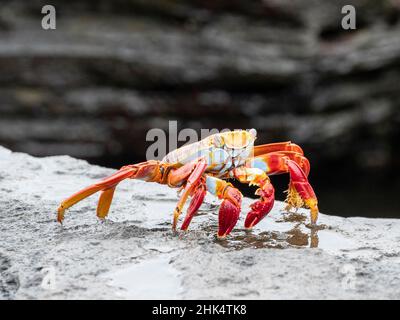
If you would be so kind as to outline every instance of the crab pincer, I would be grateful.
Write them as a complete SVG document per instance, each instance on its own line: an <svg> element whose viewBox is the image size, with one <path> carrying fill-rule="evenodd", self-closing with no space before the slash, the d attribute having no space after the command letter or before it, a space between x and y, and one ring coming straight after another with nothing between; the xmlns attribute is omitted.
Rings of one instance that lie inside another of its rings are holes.
<svg viewBox="0 0 400 320"><path fill-rule="evenodd" d="M251 211L247 214L244 225L246 229L250 229L261 221L271 210L273 208L275 195L274 194L274 189L271 183L266 183L264 182L261 188L257 189L255 194L260 196L260 200L257 201L250 205Z"/></svg>

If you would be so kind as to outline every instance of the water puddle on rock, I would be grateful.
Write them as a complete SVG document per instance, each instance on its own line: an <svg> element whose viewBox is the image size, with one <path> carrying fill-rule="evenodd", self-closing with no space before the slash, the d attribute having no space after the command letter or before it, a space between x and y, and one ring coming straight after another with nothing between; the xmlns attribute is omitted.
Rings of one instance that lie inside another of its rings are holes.
<svg viewBox="0 0 400 320"><path fill-rule="evenodd" d="M178 299L181 291L181 282L179 272L170 265L170 256L165 255L161 255L158 257L149 259L119 270L109 272L103 276L108 278L111 286L121 289L121 290L115 293L123 299Z"/></svg>
<svg viewBox="0 0 400 320"><path fill-rule="evenodd" d="M224 240L215 240L223 247L239 250L246 248L274 248L278 249L295 248L319 248L332 253L353 249L358 247L354 241L324 225L319 225L315 227L311 227L306 224L306 217L300 214L290 214L279 220L269 219L262 220L253 230L249 231L242 229L237 229L232 232L230 237Z"/></svg>

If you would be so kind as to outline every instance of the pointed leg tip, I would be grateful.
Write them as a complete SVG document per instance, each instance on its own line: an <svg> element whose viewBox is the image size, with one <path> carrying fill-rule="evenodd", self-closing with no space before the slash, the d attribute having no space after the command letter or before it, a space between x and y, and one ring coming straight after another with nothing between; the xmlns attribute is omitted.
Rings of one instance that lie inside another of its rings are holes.
<svg viewBox="0 0 400 320"><path fill-rule="evenodd" d="M217 233L217 239L220 240L226 240L227 235L225 234L219 235L221 234Z"/></svg>
<svg viewBox="0 0 400 320"><path fill-rule="evenodd" d="M319 215L319 210L317 205L316 205L313 201L310 206L310 215L311 225L314 226L318 223L317 222Z"/></svg>
<svg viewBox="0 0 400 320"><path fill-rule="evenodd" d="M96 212L96 216L99 218L97 219L104 220L108 215L108 210L99 210L99 207L97 211Z"/></svg>
<svg viewBox="0 0 400 320"><path fill-rule="evenodd" d="M176 232L177 228L177 221L178 223L176 216L175 218L175 214L174 217L172 225L172 231L175 232Z"/></svg>
<svg viewBox="0 0 400 320"><path fill-rule="evenodd" d="M255 217L252 218L254 219L249 218L249 212L248 217L245 221L244 226L246 230L251 230L256 223L257 218Z"/></svg>
<svg viewBox="0 0 400 320"><path fill-rule="evenodd" d="M57 223L58 221L61 225L64 219L64 215L65 209L61 207L59 207L57 211Z"/></svg>
<svg viewBox="0 0 400 320"><path fill-rule="evenodd" d="M98 217L98 221L102 224L106 222L106 218L104 217Z"/></svg>
<svg viewBox="0 0 400 320"><path fill-rule="evenodd" d="M313 227L317 226L317 218L313 219L312 217L311 220L311 226Z"/></svg>
<svg viewBox="0 0 400 320"><path fill-rule="evenodd" d="M253 224L244 224L244 228L247 230L252 230L253 226Z"/></svg>
<svg viewBox="0 0 400 320"><path fill-rule="evenodd" d="M178 229L177 231L176 225L174 226L173 224L172 229L172 234L176 236L179 234Z"/></svg>

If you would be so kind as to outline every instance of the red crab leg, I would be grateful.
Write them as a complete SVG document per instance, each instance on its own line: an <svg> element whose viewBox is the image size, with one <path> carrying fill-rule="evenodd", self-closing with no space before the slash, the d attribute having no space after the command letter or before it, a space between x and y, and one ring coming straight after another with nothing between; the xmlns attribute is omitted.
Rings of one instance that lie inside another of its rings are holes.
<svg viewBox="0 0 400 320"><path fill-rule="evenodd" d="M290 174L291 180L289 187L287 200L288 204L288 210L292 207L297 207L301 206L301 202L304 201L304 205L310 209L311 217L311 223L314 224L317 222L318 216L318 201L314 191L312 187L308 181L307 176L297 163L291 160L287 160L287 166ZM299 195L302 201L298 201L300 200Z"/></svg>
<svg viewBox="0 0 400 320"><path fill-rule="evenodd" d="M308 177L310 170L310 164L307 158L300 154L296 152L288 151L279 151L257 156L258 157L251 158L246 162L245 166L252 168L258 168L264 171L269 175L274 175L286 173L288 172L285 162L287 158L297 163Z"/></svg>
<svg viewBox="0 0 400 320"><path fill-rule="evenodd" d="M173 223L172 227L175 231L177 223L179 217L182 212L183 207L189 195L193 192L200 182L201 178L207 167L207 163L204 158L200 158L193 161L170 173L168 180L168 184L172 186L177 186L185 183L182 192L181 196L174 211L173 218Z"/></svg>
<svg viewBox="0 0 400 320"><path fill-rule="evenodd" d="M296 144L292 143L289 140L288 142L270 143L271 144L258 145L253 147L253 156L256 157L256 156L279 151L290 151L298 153L302 155L304 154L304 153L301 147Z"/></svg>
<svg viewBox="0 0 400 320"><path fill-rule="evenodd" d="M221 239L226 237L232 230L238 221L241 208L242 195L239 190L235 188L229 183L221 179L211 176L207 176L206 180L207 190L211 193L217 196L221 199L223 199L219 211L219 227L217 235Z"/></svg>
<svg viewBox="0 0 400 320"><path fill-rule="evenodd" d="M273 206L275 197L274 193L274 189L266 173L262 170L257 168L252 168L241 167L234 169L233 174L236 179L243 183L249 183L249 185L255 185L259 186L255 194L260 196L260 200L255 202L250 206L251 210L247 215L245 221L245 228L251 228L262 220L271 210Z"/></svg>
<svg viewBox="0 0 400 320"><path fill-rule="evenodd" d="M258 168L270 175L275 174L289 173L290 177L290 181L287 200L288 208L294 207L298 208L304 206L311 209L311 223L315 224L318 217L318 202L313 189L308 181L307 177L310 166L308 160L302 156L292 152L275 152L253 158L248 160L245 165L247 167Z"/></svg>
<svg viewBox="0 0 400 320"><path fill-rule="evenodd" d="M206 194L206 188L204 182L201 182L196 188L193 193L191 202L187 211L187 213L181 227L181 230L187 230L192 219L203 202Z"/></svg>
<svg viewBox="0 0 400 320"><path fill-rule="evenodd" d="M152 160L144 162L138 164L125 166L123 167L115 173L108 177L75 193L63 201L58 208L58 214L57 219L60 223L63 222L65 210L84 199L99 191L102 191L99 200L97 211L98 217L103 218L106 216L110 207L116 185L123 180L128 178L135 179L141 179L147 181L162 182L163 178L163 174L169 165L160 163L159 161Z"/></svg>

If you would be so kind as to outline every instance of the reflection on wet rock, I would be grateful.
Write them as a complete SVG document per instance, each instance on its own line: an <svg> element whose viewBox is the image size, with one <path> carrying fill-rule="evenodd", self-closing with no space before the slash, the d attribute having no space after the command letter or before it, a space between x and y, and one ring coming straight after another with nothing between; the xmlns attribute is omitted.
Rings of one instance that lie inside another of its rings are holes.
<svg viewBox="0 0 400 320"><path fill-rule="evenodd" d="M216 240L217 243L224 247L239 250L246 248L256 248L254 249L268 248L283 249L291 247L309 247L314 248L318 247L318 235L316 230L309 230L309 232L303 232L299 227L295 227L287 232L263 232L256 234L249 232L241 232L239 235L238 232L233 232L230 238L222 240Z"/></svg>

